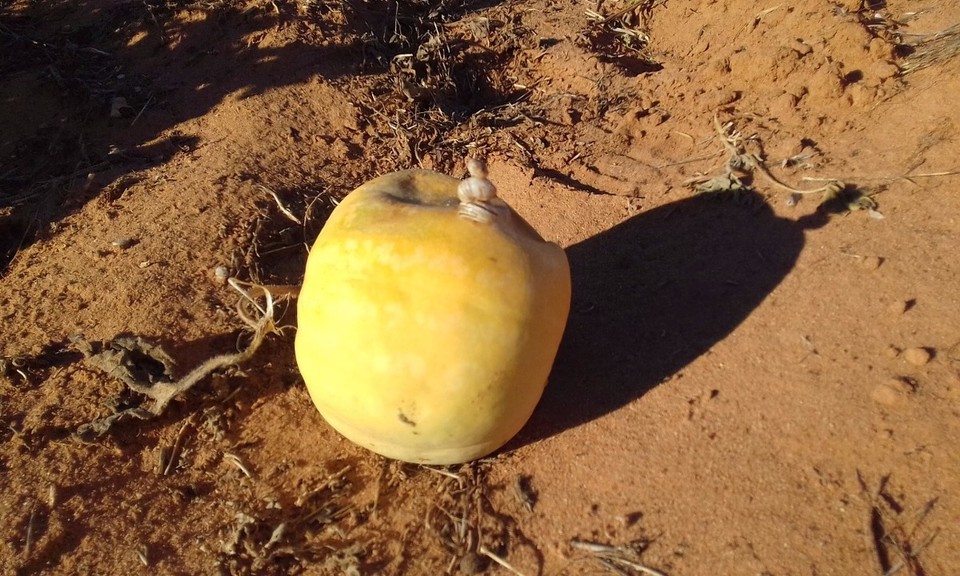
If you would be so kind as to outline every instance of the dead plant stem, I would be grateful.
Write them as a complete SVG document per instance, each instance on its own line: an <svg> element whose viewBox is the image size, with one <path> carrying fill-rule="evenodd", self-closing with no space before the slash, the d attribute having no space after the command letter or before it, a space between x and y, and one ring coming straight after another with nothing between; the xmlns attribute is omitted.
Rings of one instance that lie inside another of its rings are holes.
<svg viewBox="0 0 960 576"><path fill-rule="evenodd" d="M478 552L486 556L498 564L517 576L524 576L524 574L505 560L505 559L499 556L486 547L485 545L481 544L478 548Z"/></svg>

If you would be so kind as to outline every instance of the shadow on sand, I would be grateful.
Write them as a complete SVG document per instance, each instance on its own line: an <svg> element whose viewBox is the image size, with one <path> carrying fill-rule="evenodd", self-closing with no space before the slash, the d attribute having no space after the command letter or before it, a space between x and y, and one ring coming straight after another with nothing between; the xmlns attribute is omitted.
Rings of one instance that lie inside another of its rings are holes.
<svg viewBox="0 0 960 576"><path fill-rule="evenodd" d="M510 446L532 443L603 416L635 400L678 371L731 333L791 271L804 245L804 231L824 225L827 215L820 212L796 221L779 218L760 197L747 194L738 201L720 201L697 197L675 202L638 215L567 250L572 269L573 301L569 322L546 391L530 422Z"/></svg>
<svg viewBox="0 0 960 576"><path fill-rule="evenodd" d="M179 127L188 120L205 116L227 97L248 98L281 87L305 84L319 78L329 81L384 73L397 52L415 52L426 37L419 33L434 25L495 4L500 0L470 0L446 7L434 2L372 0L363 3L319 4L306 15L298 2L234 3L175 1L112 2L108 0L85 0L73 3L0 3L0 178L0 274L18 251L46 234L53 223L74 212L128 174L168 162L178 154L188 154L205 144L202 134L179 133ZM112 106L121 97L127 103L119 117L111 117ZM470 102L476 96L468 93L447 107ZM391 76L382 78L392 88ZM283 41L269 42L273 34Z"/></svg>

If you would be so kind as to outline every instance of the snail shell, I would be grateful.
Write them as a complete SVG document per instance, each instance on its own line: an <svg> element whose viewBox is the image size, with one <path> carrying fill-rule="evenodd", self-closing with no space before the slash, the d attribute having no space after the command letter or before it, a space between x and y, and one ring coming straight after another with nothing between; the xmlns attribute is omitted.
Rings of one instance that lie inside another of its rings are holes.
<svg viewBox="0 0 960 576"><path fill-rule="evenodd" d="M463 180L459 183L457 191L458 197L462 203L489 202L496 197L496 188L488 179L471 176Z"/></svg>

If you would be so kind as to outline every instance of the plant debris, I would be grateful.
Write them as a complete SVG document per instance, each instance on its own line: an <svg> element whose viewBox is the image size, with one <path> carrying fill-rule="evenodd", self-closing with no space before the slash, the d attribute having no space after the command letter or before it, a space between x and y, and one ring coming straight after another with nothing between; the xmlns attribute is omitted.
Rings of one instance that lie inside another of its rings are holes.
<svg viewBox="0 0 960 576"><path fill-rule="evenodd" d="M360 574L361 559L368 555L363 544L330 546L317 534L329 529L332 535L343 534L336 524L355 514L352 505L346 502L351 484L347 476L351 469L349 465L327 476L319 485L298 497L290 509L278 515L269 508L262 519L243 512L236 512L228 534L220 547L220 565L231 569L231 573L261 574L270 564L283 561L300 561L323 566L338 574Z"/></svg>
<svg viewBox="0 0 960 576"><path fill-rule="evenodd" d="M586 10L586 15L592 25L588 33L591 46L603 59L616 65L627 75L635 76L644 73L660 70L662 66L653 56L648 49L651 42L648 30L648 25L652 11L663 0L635 0L606 16L592 10Z"/></svg>
<svg viewBox="0 0 960 576"><path fill-rule="evenodd" d="M274 297L267 288L259 285L253 285L254 289L263 293L266 303L264 307L260 307L247 290L243 289L238 281L231 279L230 285L241 293L243 297L238 305L238 314L254 331L252 338L245 349L239 352L217 355L205 361L177 381L172 378L174 363L171 357L161 347L138 336L124 335L104 344L92 344L81 335L71 335L70 340L83 355L85 363L90 367L122 381L129 389L153 400L153 404L147 408L135 407L117 410L112 414L78 427L77 435L84 440L102 436L116 423L124 418L150 419L161 415L172 400L217 370L249 360L259 348L267 334L278 331L274 323ZM245 308L251 302L261 314L260 319L252 320Z"/></svg>
<svg viewBox="0 0 960 576"><path fill-rule="evenodd" d="M946 29L932 34L903 34L905 44L912 52L901 61L900 66L902 73L907 74L933 66L954 58L960 55L960 24L956 24Z"/></svg>
<svg viewBox="0 0 960 576"><path fill-rule="evenodd" d="M631 576L641 574L648 576L668 576L664 573L640 563L639 557L649 543L645 541L637 541L626 545L616 546L574 539L569 543L572 549L589 553L602 565L612 572L621 576Z"/></svg>
<svg viewBox="0 0 960 576"><path fill-rule="evenodd" d="M922 533L921 528L935 508L938 499L928 500L918 512L908 513L904 505L888 491L890 475L882 477L875 489L870 489L866 480L859 470L857 473L857 481L860 487L862 499L869 505L866 535L876 552L875 562L881 576L892 576L905 569L904 573L910 576L921 576L928 573L919 556L934 542L940 531L939 527Z"/></svg>
<svg viewBox="0 0 960 576"><path fill-rule="evenodd" d="M729 157L721 174L698 176L687 180L685 184L694 185L695 194L711 196L732 196L737 199L744 193L752 191L756 173L776 187L789 193L788 203L794 205L802 198L809 195L821 195L820 206L828 212L866 210L875 218L882 218L875 200L858 189L839 180L827 180L827 183L813 189L802 189L789 185L773 174L767 164L758 153L748 151L745 146L747 141L756 138L746 138L737 130L732 122L721 123L717 115L714 115L714 128Z"/></svg>

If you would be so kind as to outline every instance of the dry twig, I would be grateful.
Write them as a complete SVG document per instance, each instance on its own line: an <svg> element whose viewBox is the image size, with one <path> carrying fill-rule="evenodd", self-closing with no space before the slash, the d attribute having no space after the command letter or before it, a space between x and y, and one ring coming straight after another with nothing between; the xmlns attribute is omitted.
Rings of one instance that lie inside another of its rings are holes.
<svg viewBox="0 0 960 576"><path fill-rule="evenodd" d="M524 574L504 559L493 552L484 545L480 544L478 551L509 571L518 576L524 576Z"/></svg>
<svg viewBox="0 0 960 576"><path fill-rule="evenodd" d="M229 462L239 469L247 478L252 478L253 476L252 472L249 469L242 461L238 455L231 453L224 453L225 460Z"/></svg>
<svg viewBox="0 0 960 576"><path fill-rule="evenodd" d="M933 510L936 500L928 501L920 512L914 516L912 528L908 529L901 517L903 513L902 509L886 491L890 476L884 476L873 491L869 489L866 481L858 470L857 478L861 491L861 496L870 508L866 520L865 537L869 544L876 552L874 559L876 570L883 576L892 576L907 567L911 576L919 576L926 573L918 556L928 548L939 534L939 529L935 529L919 543L915 543L914 537L928 515ZM900 558L894 562L891 554L895 554Z"/></svg>
<svg viewBox="0 0 960 576"><path fill-rule="evenodd" d="M31 507L26 529L24 552L25 557L29 557L32 551L34 536L35 525L37 509L36 504L31 506Z"/></svg>
<svg viewBox="0 0 960 576"><path fill-rule="evenodd" d="M269 194L273 198L281 213L290 220L298 225L302 225L303 224L300 219L295 216L290 210L285 207L277 194L269 188L259 183L256 187Z"/></svg>
<svg viewBox="0 0 960 576"><path fill-rule="evenodd" d="M575 549L593 554L601 564L620 574L630 574L622 569L627 568L651 576L667 576L664 572L645 566L632 557L636 557L637 553L633 548L626 546L615 546L580 540L572 540L569 545Z"/></svg>
<svg viewBox="0 0 960 576"><path fill-rule="evenodd" d="M183 448L183 445L187 430L193 423L194 415L191 415L183 424L175 439L165 464L162 467L162 475L169 475L175 468L181 452Z"/></svg>

